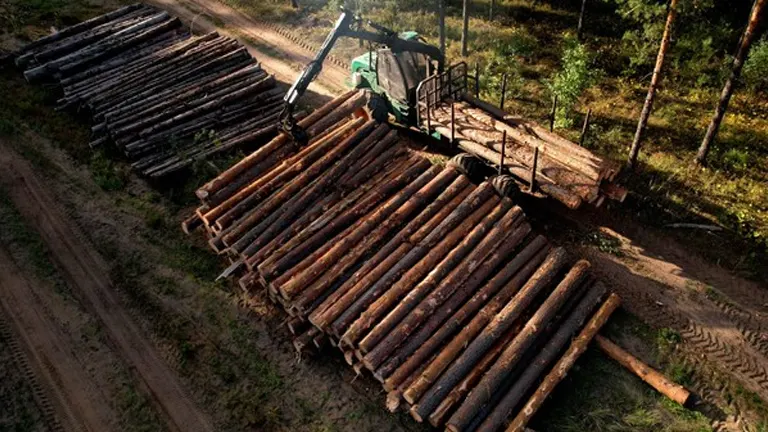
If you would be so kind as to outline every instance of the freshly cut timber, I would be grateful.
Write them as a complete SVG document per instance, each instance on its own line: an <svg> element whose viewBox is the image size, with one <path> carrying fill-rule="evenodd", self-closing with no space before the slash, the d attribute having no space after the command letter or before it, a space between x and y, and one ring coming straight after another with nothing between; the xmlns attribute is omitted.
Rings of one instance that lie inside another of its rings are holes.
<svg viewBox="0 0 768 432"><path fill-rule="evenodd" d="M363 92L351 92L331 101L299 122L308 133L307 143L299 144L281 134L196 191L202 205L182 226L188 231L202 226L214 251L228 257L231 263L221 276L237 276L241 287L249 296L263 292L290 315L287 326L297 352L310 355L326 344L340 348L346 362L358 373L368 370L385 387L388 408L406 407L417 421L427 419L437 427L457 419L474 421L492 417L496 430L517 414L515 407L494 409L517 379L524 380L517 388L527 390L545 374L565 343L579 330L606 291L588 276L589 263L583 260L574 263L563 248L552 247L542 235L535 233L522 209L506 193L509 176L495 177L476 185L462 172L464 155L444 166L433 165L407 148L395 129L368 119L360 110L369 95ZM536 368L526 367L529 359L541 359Z"/></svg>
<svg viewBox="0 0 768 432"><path fill-rule="evenodd" d="M284 92L237 41L212 33L200 36L191 36L177 18L150 6L135 4L67 28L28 44L17 53L16 64L25 70L24 75L29 82L57 82L62 93L58 108L88 112L94 121L92 147L101 146L108 142L114 143L132 163L133 168L150 178L161 178L215 155L239 148L252 148L266 141L274 135Z"/></svg>

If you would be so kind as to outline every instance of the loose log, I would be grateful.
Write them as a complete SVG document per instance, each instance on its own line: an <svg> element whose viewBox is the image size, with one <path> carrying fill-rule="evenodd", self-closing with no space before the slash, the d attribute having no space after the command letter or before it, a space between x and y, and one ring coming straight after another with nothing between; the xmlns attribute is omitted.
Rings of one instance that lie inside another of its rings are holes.
<svg viewBox="0 0 768 432"><path fill-rule="evenodd" d="M620 306L620 298L615 294L611 294L572 343L568 350L553 368L533 395L507 428L505 432L521 432L559 382L563 379L579 357L585 352L589 343L596 335L612 314Z"/></svg>
<svg viewBox="0 0 768 432"><path fill-rule="evenodd" d="M582 260L577 262L555 289L526 324L525 327L509 346L504 351L500 357L478 384L478 388L483 390L471 392L467 398L449 420L448 425L458 431L463 430L469 423L478 411L500 387L503 381L518 364L524 353L531 345L537 336L554 316L560 308L576 290L584 279L590 266L588 261Z"/></svg>
<svg viewBox="0 0 768 432"><path fill-rule="evenodd" d="M608 339L596 334L595 339L596 344L602 351L639 377L658 391L672 400L684 406L688 403L690 396L690 392L680 385L675 383L656 370L641 361Z"/></svg>
<svg viewBox="0 0 768 432"><path fill-rule="evenodd" d="M476 432L493 432L499 430L529 390L552 363L571 339L579 330L595 308L599 306L606 291L605 286L599 283L588 290L587 294L580 301L555 333L546 343L536 356L528 365L519 378L480 425Z"/></svg>

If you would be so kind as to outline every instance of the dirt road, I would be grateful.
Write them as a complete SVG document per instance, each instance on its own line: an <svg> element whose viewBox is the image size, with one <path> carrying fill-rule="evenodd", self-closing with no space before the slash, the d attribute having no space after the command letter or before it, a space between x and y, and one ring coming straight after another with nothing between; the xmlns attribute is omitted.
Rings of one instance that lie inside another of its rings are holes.
<svg viewBox="0 0 768 432"><path fill-rule="evenodd" d="M0 248L0 304L6 317L12 322L15 332L23 343L25 354L37 376L43 378L46 383L47 393L53 395L53 406L57 414L56 418L62 421L66 430L101 431L118 430L112 422L116 416L97 386L85 372L84 366L80 364L64 341L66 339L59 326L48 318L33 282L27 280L5 249Z"/></svg>
<svg viewBox="0 0 768 432"><path fill-rule="evenodd" d="M214 431L207 415L203 412L189 399L175 375L148 340L143 336L139 328L119 301L108 277L109 271L105 263L85 240L83 236L60 211L56 202L45 189L27 162L19 158L11 151L0 145L0 178L16 208L39 232L68 281L80 299L102 323L111 341L147 389L160 411L167 417L169 429L177 431ZM97 418L89 418L86 424L99 423Z"/></svg>

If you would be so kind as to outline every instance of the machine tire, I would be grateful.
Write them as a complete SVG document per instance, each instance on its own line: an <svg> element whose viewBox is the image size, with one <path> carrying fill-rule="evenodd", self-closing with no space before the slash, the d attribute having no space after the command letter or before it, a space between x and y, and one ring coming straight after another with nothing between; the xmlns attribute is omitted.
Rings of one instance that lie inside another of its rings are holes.
<svg viewBox="0 0 768 432"><path fill-rule="evenodd" d="M473 179L480 175L483 169L483 163L475 156L468 153L461 153L450 159L447 165L453 167L468 177Z"/></svg>
<svg viewBox="0 0 768 432"><path fill-rule="evenodd" d="M508 175L500 175L492 177L491 181L492 185L500 196L509 198L514 199L520 196L521 192L519 185L514 179L514 178Z"/></svg>
<svg viewBox="0 0 768 432"><path fill-rule="evenodd" d="M369 96L367 105L366 106L366 110L370 118L374 120L378 123L387 123L389 114L389 109L385 98L380 95L371 92Z"/></svg>

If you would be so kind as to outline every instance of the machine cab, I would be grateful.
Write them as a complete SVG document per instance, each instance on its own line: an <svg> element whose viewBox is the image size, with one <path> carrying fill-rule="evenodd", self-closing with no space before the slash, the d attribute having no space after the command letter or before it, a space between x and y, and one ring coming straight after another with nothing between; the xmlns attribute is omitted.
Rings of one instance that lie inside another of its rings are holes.
<svg viewBox="0 0 768 432"><path fill-rule="evenodd" d="M374 92L385 96L398 122L407 123L407 119L414 114L413 109L417 86L432 73L435 68L425 54L407 51L395 52L385 47L373 52L365 54L353 60L352 66L354 86L364 88L371 88ZM416 40L420 39L414 31L401 34L401 38L408 40Z"/></svg>

